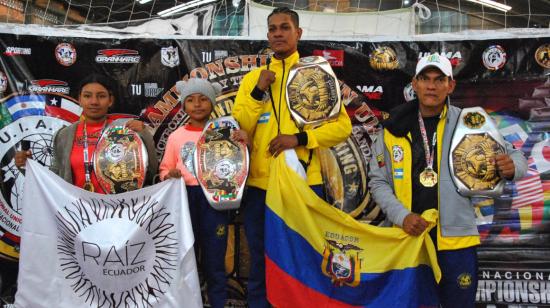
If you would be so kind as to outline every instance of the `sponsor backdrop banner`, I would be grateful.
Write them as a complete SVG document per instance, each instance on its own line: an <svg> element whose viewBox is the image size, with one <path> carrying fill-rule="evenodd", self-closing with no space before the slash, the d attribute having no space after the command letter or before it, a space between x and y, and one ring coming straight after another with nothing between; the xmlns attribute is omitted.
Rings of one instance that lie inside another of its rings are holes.
<svg viewBox="0 0 550 308"><path fill-rule="evenodd" d="M418 58L429 53L442 53L451 60L458 84L450 102L460 107L482 106L492 115L505 138L526 154L530 167L528 176L517 182L507 183L504 195L500 198L475 200L482 241L479 251L480 261L478 297L479 306L526 304L537 306L550 305L550 120L550 36L516 37L491 37L486 34L478 37L420 40L362 42L300 41L299 50L302 56L320 55L328 59L340 81L343 101L354 126L352 139L330 150L335 163L328 169L327 183L336 178L345 188L342 196L330 194L331 202L364 223L378 224L382 218L380 211L370 199L367 189L368 171L364 161L371 157L370 145L381 120L391 108L415 98L410 83ZM168 135L189 119L178 103L174 85L176 81L190 77L201 77L220 84L223 89L215 107L215 117L229 115L242 75L265 63L270 52L265 41L131 38L88 38L75 35L62 37L4 34L0 35L0 92L4 99L0 109L0 168L1 172L0 219L0 254L4 259L18 260L21 213L20 197L23 175L14 167L13 155L21 140L31 140L36 161L48 166L51 158L51 138L56 129L76 120L80 111L75 104L79 80L95 71L112 77L118 83L117 100L111 112L136 115L149 124L154 133L158 154L162 156ZM243 234L241 213L235 213L234 224L229 228L230 240L226 263L229 277L230 305L244 306L246 279L248 272L247 252Z"/></svg>
<svg viewBox="0 0 550 308"><path fill-rule="evenodd" d="M23 199L24 217L21 234L22 241L18 287L15 304L22 307L157 307L202 307L199 282L193 246L193 238L189 212L186 202L186 192L182 181L172 180L136 191L115 195L104 195L88 192L66 182L36 162L29 160ZM44 286L44 277L48 277L48 283Z"/></svg>

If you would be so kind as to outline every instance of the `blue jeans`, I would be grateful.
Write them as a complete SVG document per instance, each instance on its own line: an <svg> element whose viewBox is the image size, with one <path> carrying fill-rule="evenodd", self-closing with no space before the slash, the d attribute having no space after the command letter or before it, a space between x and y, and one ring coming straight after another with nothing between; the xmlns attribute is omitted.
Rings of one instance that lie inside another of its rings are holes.
<svg viewBox="0 0 550 308"><path fill-rule="evenodd" d="M250 308L266 308L270 307L266 295L265 270L264 238L265 220L265 206L266 191L255 187L248 187L247 193L244 200L244 220L245 234L247 239L250 255L250 271L248 281L247 301ZM310 187L318 196L323 197L323 185L315 185Z"/></svg>
<svg viewBox="0 0 550 308"><path fill-rule="evenodd" d="M475 306L475 298L477 290L477 284L478 280L477 273L478 268L476 247L463 248L465 249L442 251L437 251L439 265L442 273L442 277L438 287L438 295L440 303L443 308L466 308Z"/></svg>
<svg viewBox="0 0 550 308"><path fill-rule="evenodd" d="M218 211L210 206L200 186L187 186L188 201L195 241L194 249L198 259L200 255L200 264L206 279L207 285L207 292L210 305L214 308L223 308L227 297L226 285L227 283L227 277L225 269L225 259L227 244L227 227L229 220L229 213L226 211Z"/></svg>

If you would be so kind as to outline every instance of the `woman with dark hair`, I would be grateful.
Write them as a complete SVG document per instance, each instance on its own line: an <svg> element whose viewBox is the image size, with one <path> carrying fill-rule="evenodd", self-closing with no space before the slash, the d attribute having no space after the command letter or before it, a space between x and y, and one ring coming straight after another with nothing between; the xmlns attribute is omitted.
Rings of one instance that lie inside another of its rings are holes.
<svg viewBox="0 0 550 308"><path fill-rule="evenodd" d="M106 126L114 120L108 116L108 111L115 101L113 81L104 75L90 74L80 84L78 95L78 100L83 112L79 121L59 130L53 138L53 161L50 169L66 181L82 188L100 193L106 193L99 184L92 167L92 156L101 135ZM144 123L138 120L130 120L126 123L126 127L137 132L145 144L148 155L148 164L145 185L151 184L158 169L158 162L152 135L145 127ZM31 150L17 152L15 156L15 164L19 167L24 167L27 158L31 157Z"/></svg>

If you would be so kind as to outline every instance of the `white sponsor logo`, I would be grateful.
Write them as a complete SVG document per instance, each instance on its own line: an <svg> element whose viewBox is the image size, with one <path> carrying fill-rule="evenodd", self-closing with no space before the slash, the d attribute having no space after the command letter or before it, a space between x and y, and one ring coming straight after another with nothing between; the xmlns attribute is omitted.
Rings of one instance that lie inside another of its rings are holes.
<svg viewBox="0 0 550 308"><path fill-rule="evenodd" d="M103 50L98 50L98 54L95 59L97 63L139 63L141 58L136 50L124 49L105 49Z"/></svg>
<svg viewBox="0 0 550 308"><path fill-rule="evenodd" d="M143 83L143 85L141 84L131 84L130 87L130 92L132 96L142 96L142 95L146 97L156 97L165 89L163 88L159 88L157 83Z"/></svg>
<svg viewBox="0 0 550 308"><path fill-rule="evenodd" d="M214 50L214 60L216 60L228 57L228 51L226 50Z"/></svg>
<svg viewBox="0 0 550 308"><path fill-rule="evenodd" d="M6 47L4 54L9 56L16 55L31 55L32 51L31 48L13 47Z"/></svg>
<svg viewBox="0 0 550 308"><path fill-rule="evenodd" d="M371 100L380 100L384 91L383 92L383 87L379 85L378 86L372 85L369 86L365 85L362 86L358 84L357 89L360 91L368 98Z"/></svg>

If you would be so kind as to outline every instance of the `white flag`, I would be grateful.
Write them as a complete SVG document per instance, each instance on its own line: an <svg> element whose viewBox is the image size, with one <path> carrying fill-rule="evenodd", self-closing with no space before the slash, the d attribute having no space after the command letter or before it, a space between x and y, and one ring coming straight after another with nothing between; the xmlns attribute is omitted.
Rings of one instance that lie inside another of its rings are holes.
<svg viewBox="0 0 550 308"><path fill-rule="evenodd" d="M171 180L136 191L114 195L104 195L88 192L69 184L36 162L29 160L26 173L23 203L23 215L18 289L15 303L17 307L60 307L202 307L201 295L193 247L194 241L188 208L186 191L181 180Z"/></svg>

